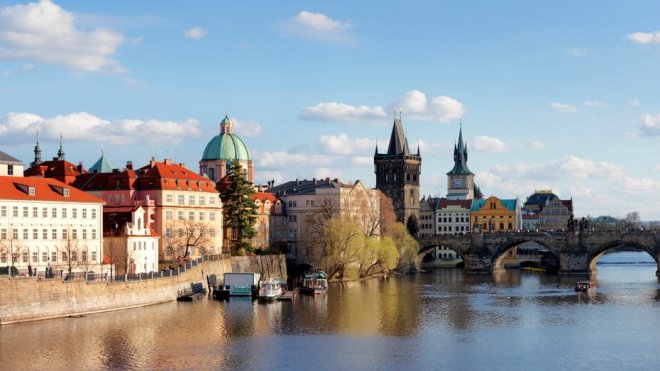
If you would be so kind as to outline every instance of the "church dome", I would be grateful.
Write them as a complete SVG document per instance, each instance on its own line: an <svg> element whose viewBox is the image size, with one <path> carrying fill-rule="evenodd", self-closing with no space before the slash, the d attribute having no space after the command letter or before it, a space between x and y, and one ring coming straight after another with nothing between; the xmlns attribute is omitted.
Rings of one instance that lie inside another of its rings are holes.
<svg viewBox="0 0 660 371"><path fill-rule="evenodd" d="M227 115L221 122L220 127L221 131L219 135L214 136L209 142L206 147L203 154L202 161L224 160L229 161L237 160L250 161L251 160L248 148L241 138L237 135L233 133L233 122Z"/></svg>

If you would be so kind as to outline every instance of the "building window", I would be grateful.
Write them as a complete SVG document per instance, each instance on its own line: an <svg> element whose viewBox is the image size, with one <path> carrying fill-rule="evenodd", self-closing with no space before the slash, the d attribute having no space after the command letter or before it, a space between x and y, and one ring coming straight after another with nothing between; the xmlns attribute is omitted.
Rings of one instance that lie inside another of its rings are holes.
<svg viewBox="0 0 660 371"><path fill-rule="evenodd" d="M82 218L85 219L87 218L87 209L83 208L82 211Z"/></svg>
<svg viewBox="0 0 660 371"><path fill-rule="evenodd" d="M189 205L195 205L195 197L196 196L193 195L189 196Z"/></svg>
<svg viewBox="0 0 660 371"><path fill-rule="evenodd" d="M38 263L38 252L33 252L32 255L32 262L34 263Z"/></svg>
<svg viewBox="0 0 660 371"><path fill-rule="evenodd" d="M18 208L17 206L13 206L12 211L12 216L14 217L18 217Z"/></svg>
<svg viewBox="0 0 660 371"><path fill-rule="evenodd" d="M28 263L28 254L27 252L23 252L22 255L22 262L24 263Z"/></svg>
<svg viewBox="0 0 660 371"><path fill-rule="evenodd" d="M27 229L23 229L23 239L26 240L29 238L29 230Z"/></svg>
<svg viewBox="0 0 660 371"><path fill-rule="evenodd" d="M87 229L83 229L82 232L82 239L85 240L87 239Z"/></svg>
<svg viewBox="0 0 660 371"><path fill-rule="evenodd" d="M48 261L48 253L47 251L43 251L42 254L42 262L44 263Z"/></svg>
<svg viewBox="0 0 660 371"><path fill-rule="evenodd" d="M73 261L77 261L78 256L77 255L77 251L72 251L71 254L71 260Z"/></svg>
<svg viewBox="0 0 660 371"><path fill-rule="evenodd" d="M2 228L0 231L0 239L2 240L6 240L7 238L7 230L6 228Z"/></svg>
<svg viewBox="0 0 660 371"><path fill-rule="evenodd" d="M4 263L3 264L7 263L7 253L3 252L1 253L0 254L0 263Z"/></svg>
<svg viewBox="0 0 660 371"><path fill-rule="evenodd" d="M203 205L201 206L205 205L205 196L199 196L199 205Z"/></svg>
<svg viewBox="0 0 660 371"><path fill-rule="evenodd" d="M57 229L52 229L52 237L50 237L54 240L58 239L57 238Z"/></svg>
<svg viewBox="0 0 660 371"><path fill-rule="evenodd" d="M91 217L92 219L96 219L97 216L96 209L92 209L91 212Z"/></svg>
<svg viewBox="0 0 660 371"><path fill-rule="evenodd" d="M76 219L77 217L77 208L73 208L72 211L72 218Z"/></svg>
<svg viewBox="0 0 660 371"><path fill-rule="evenodd" d="M185 196L183 195L178 195L178 205L184 205L185 203Z"/></svg>
<svg viewBox="0 0 660 371"><path fill-rule="evenodd" d="M178 211L178 220L182 220L184 219L184 215L183 211Z"/></svg>
<svg viewBox="0 0 660 371"><path fill-rule="evenodd" d="M18 230L17 228L13 228L12 231L12 238L15 240L17 240L19 236Z"/></svg>
<svg viewBox="0 0 660 371"><path fill-rule="evenodd" d="M72 229L72 239L75 240L76 240L78 236L77 233L77 228L73 228L75 229Z"/></svg>
<svg viewBox="0 0 660 371"><path fill-rule="evenodd" d="M97 234L96 229L92 229L92 239L96 239L97 238Z"/></svg>
<svg viewBox="0 0 660 371"><path fill-rule="evenodd" d="M34 228L36 229L33 229L33 239L37 240L38 238L38 229Z"/></svg>
<svg viewBox="0 0 660 371"><path fill-rule="evenodd" d="M172 220L173 218L173 211L169 210L167 211L166 212L166 220Z"/></svg>
<svg viewBox="0 0 660 371"><path fill-rule="evenodd" d="M1 206L0 209L0 216L2 217L6 217L7 215L7 207L5 206Z"/></svg>
<svg viewBox="0 0 660 371"><path fill-rule="evenodd" d="M210 212L209 215L209 220L211 221L215 221L215 214L214 212Z"/></svg>
<svg viewBox="0 0 660 371"><path fill-rule="evenodd" d="M97 255L96 251L92 251L92 261L93 263L97 261Z"/></svg>
<svg viewBox="0 0 660 371"><path fill-rule="evenodd" d="M56 261L57 263L57 253L58 252L55 251L51 252L51 261L55 263Z"/></svg>
<svg viewBox="0 0 660 371"><path fill-rule="evenodd" d="M173 237L172 228L167 228L166 231L165 236L169 238L172 238Z"/></svg>
<svg viewBox="0 0 660 371"><path fill-rule="evenodd" d="M203 221L205 220L205 216L204 212L200 212L199 215L199 221Z"/></svg>
<svg viewBox="0 0 660 371"><path fill-rule="evenodd" d="M33 218L37 218L38 216L38 207L33 207L33 211L32 216Z"/></svg>
<svg viewBox="0 0 660 371"><path fill-rule="evenodd" d="M166 203L172 203L173 201L173 195L171 194L166 194Z"/></svg>
<svg viewBox="0 0 660 371"><path fill-rule="evenodd" d="M26 218L27 218L29 214L28 211L28 207L23 207L23 217Z"/></svg>
<svg viewBox="0 0 660 371"><path fill-rule="evenodd" d="M12 164L8 164L7 174L11 176L14 175L14 169Z"/></svg>
<svg viewBox="0 0 660 371"><path fill-rule="evenodd" d="M70 197L70 190L67 188L66 187L63 191L63 196L66 197Z"/></svg>
<svg viewBox="0 0 660 371"><path fill-rule="evenodd" d="M215 236L215 228L210 228L209 231L209 236L212 238L216 237Z"/></svg>
<svg viewBox="0 0 660 371"><path fill-rule="evenodd" d="M216 201L215 196L211 196L210 198L209 196L209 204L213 205L217 202L214 201Z"/></svg>
<svg viewBox="0 0 660 371"><path fill-rule="evenodd" d="M133 251L136 251L137 247L137 244L134 240L132 244L133 248Z"/></svg>
<svg viewBox="0 0 660 371"><path fill-rule="evenodd" d="M194 217L195 213L192 211L189 212L189 217L187 218L191 221L194 221L195 219L195 215Z"/></svg>
<svg viewBox="0 0 660 371"><path fill-rule="evenodd" d="M66 208L62 208L62 218L67 218L67 210Z"/></svg>

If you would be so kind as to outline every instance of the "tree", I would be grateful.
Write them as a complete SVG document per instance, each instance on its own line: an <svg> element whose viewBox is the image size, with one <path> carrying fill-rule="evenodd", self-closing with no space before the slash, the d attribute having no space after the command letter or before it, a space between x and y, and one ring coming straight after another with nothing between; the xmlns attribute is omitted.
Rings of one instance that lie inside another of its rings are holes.
<svg viewBox="0 0 660 371"><path fill-rule="evenodd" d="M62 254L62 261L64 262L67 269L68 275L70 279L74 268L78 267L80 262L79 257L81 250L80 242L77 238L77 229L69 229L67 230L63 230L62 243L60 250Z"/></svg>
<svg viewBox="0 0 660 371"><path fill-rule="evenodd" d="M192 247L197 248L200 254L205 254L207 246L211 243L210 234L206 224L202 221L198 221L185 219L181 219L170 222L166 224L166 232L163 238L167 247L171 248L173 260L178 257L184 260L188 258ZM181 251L177 254L174 254L175 251Z"/></svg>
<svg viewBox="0 0 660 371"><path fill-rule="evenodd" d="M639 226L640 222L640 216L639 212L635 211L626 214L624 225L626 229L635 229Z"/></svg>
<svg viewBox="0 0 660 371"><path fill-rule="evenodd" d="M12 228L8 231L9 230L2 228L0 236L0 253L5 253L7 257L7 265L8 274L14 275L18 272L15 266L20 255L27 252L27 248L21 244L18 238L18 229ZM11 263L11 268L9 268L9 263Z"/></svg>
<svg viewBox="0 0 660 371"><path fill-rule="evenodd" d="M257 217L257 207L255 201L251 196L255 193L252 184L246 180L242 172L242 169L238 161L232 161L228 177L230 184L226 193L222 196L226 227L232 232L232 239L235 241L232 247L232 253L237 254L241 251L252 251L250 239L256 235L256 231L254 227Z"/></svg>

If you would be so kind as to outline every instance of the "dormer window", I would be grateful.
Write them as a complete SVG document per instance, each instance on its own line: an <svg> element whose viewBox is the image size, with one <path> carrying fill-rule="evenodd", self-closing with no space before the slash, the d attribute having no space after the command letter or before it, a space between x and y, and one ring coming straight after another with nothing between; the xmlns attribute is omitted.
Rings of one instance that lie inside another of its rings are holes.
<svg viewBox="0 0 660 371"><path fill-rule="evenodd" d="M36 192L35 187L30 186L29 188L28 186L28 195L33 196L35 196Z"/></svg>
<svg viewBox="0 0 660 371"><path fill-rule="evenodd" d="M63 196L66 197L70 197L70 189L66 188L64 188L63 192Z"/></svg>

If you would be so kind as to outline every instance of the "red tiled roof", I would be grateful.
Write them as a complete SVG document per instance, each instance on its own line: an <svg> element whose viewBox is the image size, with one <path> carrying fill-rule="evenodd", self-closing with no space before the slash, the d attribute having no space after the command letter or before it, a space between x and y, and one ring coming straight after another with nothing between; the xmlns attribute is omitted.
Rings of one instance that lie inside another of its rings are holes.
<svg viewBox="0 0 660 371"><path fill-rule="evenodd" d="M472 204L472 200L458 200L442 198L440 200L440 208L443 209L448 207L449 206L459 206L466 209L470 209Z"/></svg>
<svg viewBox="0 0 660 371"><path fill-rule="evenodd" d="M262 201L268 200L272 203L274 203L278 200L279 200L274 194L266 192L260 192L250 195L253 199Z"/></svg>
<svg viewBox="0 0 660 371"><path fill-rule="evenodd" d="M196 191L211 192L217 193L215 187L215 183L211 180L192 171L182 166L182 164L175 164L168 160L161 162L157 162L153 160L149 164L137 170L137 184L140 189L156 189L163 190L167 189L172 190L180 189Z"/></svg>
<svg viewBox="0 0 660 371"><path fill-rule="evenodd" d="M118 189L124 190L135 189L135 185L137 178L134 170L125 170L121 171L114 171L111 173L87 173L78 175L72 185L84 191L94 191Z"/></svg>
<svg viewBox="0 0 660 371"><path fill-rule="evenodd" d="M88 172L83 169L79 169L76 165L64 160L53 160L51 161L45 161L24 171L24 176L41 176L51 178L70 176L74 177L82 173L83 174Z"/></svg>
<svg viewBox="0 0 660 371"><path fill-rule="evenodd" d="M86 202L93 203L103 203L103 200L70 186L55 179L35 177L22 177L0 176L0 199L40 201ZM34 187L35 191L33 196L29 196L29 187ZM64 197L63 192L64 188L69 190L69 197Z"/></svg>

